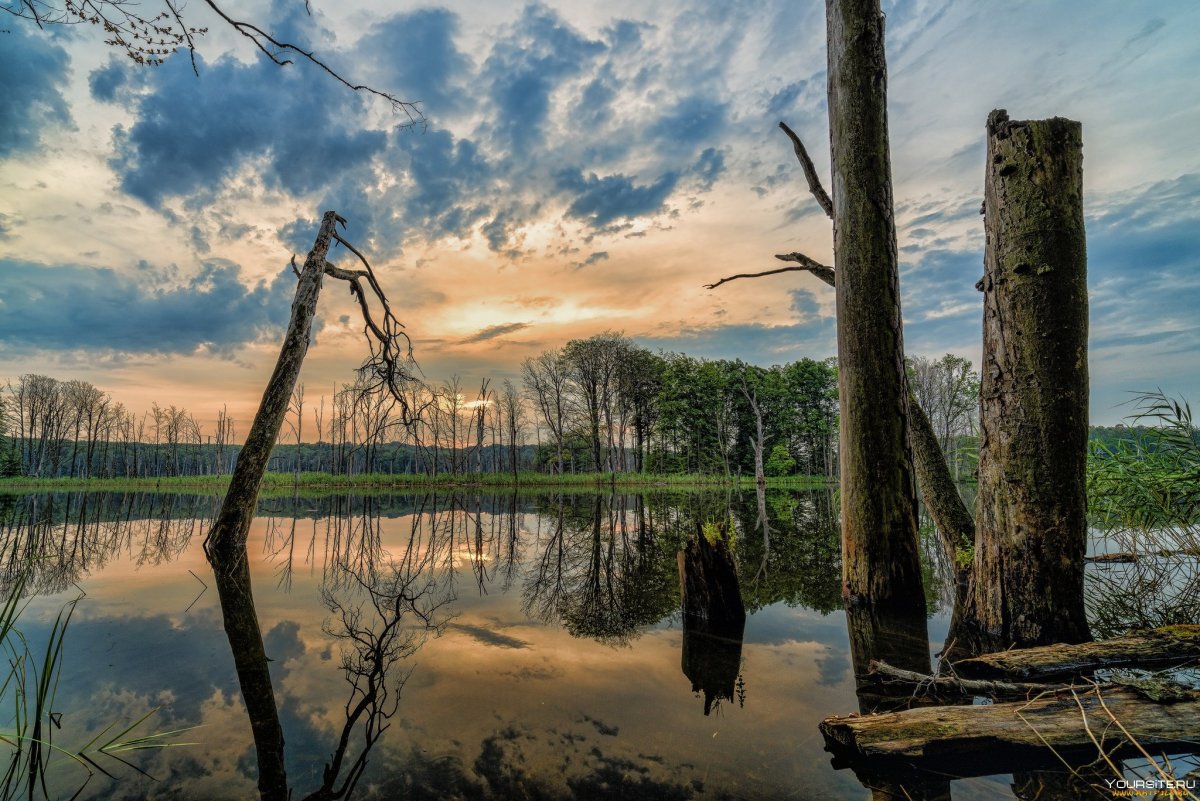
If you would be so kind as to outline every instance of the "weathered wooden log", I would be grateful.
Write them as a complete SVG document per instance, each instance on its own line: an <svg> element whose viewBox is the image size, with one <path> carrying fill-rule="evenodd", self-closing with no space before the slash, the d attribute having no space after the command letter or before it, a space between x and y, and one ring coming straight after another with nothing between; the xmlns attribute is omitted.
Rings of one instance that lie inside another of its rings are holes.
<svg viewBox="0 0 1200 801"><path fill-rule="evenodd" d="M866 678L885 684L899 684L911 689L914 695L944 695L972 696L976 695L1001 696L1019 696L1030 697L1050 689L1047 685L1039 683L1019 683L990 679L970 679L947 674L933 675L899 668L882 661L875 660L871 662Z"/></svg>
<svg viewBox="0 0 1200 801"><path fill-rule="evenodd" d="M1133 552L1116 552L1089 556L1085 557L1085 561L1094 563L1123 564L1134 563L1143 559L1154 558L1178 558L1183 557L1200 558L1200 549L1194 548L1183 548L1181 549L1163 549Z"/></svg>
<svg viewBox="0 0 1200 801"><path fill-rule="evenodd" d="M1078 644L1059 644L987 654L952 662L954 673L973 678L1001 677L1028 681L1089 672L1104 668L1133 667L1161 667L1200 659L1200 625L1181 624L1143 631L1105 640Z"/></svg>
<svg viewBox="0 0 1200 801"><path fill-rule="evenodd" d="M1131 689L1103 689L1093 686L1046 693L1030 700L984 705L924 707L873 715L832 716L819 724L829 750L851 763L868 758L877 767L892 763L930 769L942 766L957 775L983 775L1028 767L1055 756L1049 749L1064 757L1094 754L1099 746L1111 755L1145 749L1178 748L1196 750L1196 720L1200 719L1200 693L1192 692L1187 700L1169 704L1158 703Z"/></svg>

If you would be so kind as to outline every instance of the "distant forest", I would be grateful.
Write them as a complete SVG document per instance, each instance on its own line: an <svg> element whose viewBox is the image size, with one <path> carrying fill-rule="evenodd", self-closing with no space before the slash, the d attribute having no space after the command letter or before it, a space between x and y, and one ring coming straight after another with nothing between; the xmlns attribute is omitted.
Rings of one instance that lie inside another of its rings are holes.
<svg viewBox="0 0 1200 801"><path fill-rule="evenodd" d="M392 399L364 396L355 382L343 385L331 396L313 400L299 387L268 468L274 472L323 472L337 475L416 474L640 472L658 474L754 475L755 448L760 446L767 476L835 476L837 459L837 370L835 361L806 359L767 368L726 360L704 360L677 353L654 353L611 331L544 352L523 362L521 383L488 381L467 389L457 377L436 385L425 383L411 388L410 407L421 410L416 424L402 426ZM218 409L214 424L203 425L191 410L155 404L139 415L88 382L28 374L4 383L0 398L0 476L102 478L219 475L231 473L239 451L240 422ZM928 413L957 476L972 475L978 380L969 361L948 354L940 360L914 359L909 364L913 392ZM1120 429L1100 429L1107 438Z"/></svg>

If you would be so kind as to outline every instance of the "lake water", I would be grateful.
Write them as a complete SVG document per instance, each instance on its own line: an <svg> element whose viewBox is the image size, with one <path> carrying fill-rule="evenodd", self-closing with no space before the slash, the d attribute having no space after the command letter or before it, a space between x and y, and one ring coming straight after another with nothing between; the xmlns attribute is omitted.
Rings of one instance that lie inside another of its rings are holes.
<svg viewBox="0 0 1200 801"><path fill-rule="evenodd" d="M24 579L28 604L18 624L36 655L64 605L78 598L65 638L49 730L55 746L74 753L111 725L99 744L150 713L125 739L182 729L168 749L86 751L95 768L53 754L45 788L51 797L109 798L248 799L258 795L259 760L280 749L269 741L276 714L284 745L278 772L297 800L316 790L358 705L334 790L351 777L354 798L471 799L797 799L893 797L864 787L850 770L834 770L816 725L826 715L859 711L845 615L841 608L836 515L831 491L768 490L761 507L754 492L500 495L462 493L319 496L262 500L248 542L249 591L243 583L222 584L235 625L258 623L261 651L226 633L217 581L202 544L218 499L202 496L139 494L0 495L0 537L4 581L11 587L21 565L34 565ZM954 798L1014 798L1011 775L955 780ZM930 567L929 651L939 650L948 622ZM250 715L242 693L257 671L269 689L254 691ZM363 724L373 742L360 774Z"/></svg>

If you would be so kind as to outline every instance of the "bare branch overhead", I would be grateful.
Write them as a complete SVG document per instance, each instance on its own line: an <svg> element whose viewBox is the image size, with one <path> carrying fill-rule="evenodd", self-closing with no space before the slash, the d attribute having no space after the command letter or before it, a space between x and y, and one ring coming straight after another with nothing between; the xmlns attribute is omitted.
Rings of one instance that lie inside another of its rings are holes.
<svg viewBox="0 0 1200 801"><path fill-rule="evenodd" d="M49 25L89 24L104 32L106 44L121 49L135 63L146 66L161 66L166 57L185 47L188 52L193 72L199 74L196 58L197 40L207 33L208 29L191 26L185 18L185 4L175 0L160 0L158 13L142 12L144 5L133 0L21 0L12 4L0 4L0 11L31 21L41 29ZM309 62L350 90L372 95L387 101L395 112L403 114L408 120L401 127L424 125L425 118L417 103L402 100L387 92L349 80L313 51L277 38L259 26L230 16L213 0L203 0L205 4L229 26L248 39L273 63L281 66L294 63L293 57ZM311 15L311 9L306 1L306 10Z"/></svg>

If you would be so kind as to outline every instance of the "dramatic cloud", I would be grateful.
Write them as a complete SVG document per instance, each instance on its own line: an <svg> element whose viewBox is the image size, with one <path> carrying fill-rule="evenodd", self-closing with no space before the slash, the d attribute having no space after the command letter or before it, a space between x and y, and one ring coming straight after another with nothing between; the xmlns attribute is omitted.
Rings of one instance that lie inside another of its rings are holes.
<svg viewBox="0 0 1200 801"><path fill-rule="evenodd" d="M558 176L558 188L576 196L566 211L566 216L584 221L594 228L602 229L619 220L656 214L663 210L665 201L677 184L679 177L676 172L667 172L651 184L641 185L635 184L633 179L623 175L611 175L600 178L593 173L585 178L580 171L565 171Z"/></svg>
<svg viewBox="0 0 1200 801"><path fill-rule="evenodd" d="M494 325L483 329L471 336L460 340L460 344L472 344L491 340L529 327L528 323L515 322L511 323Z"/></svg>
<svg viewBox="0 0 1200 801"><path fill-rule="evenodd" d="M271 282L248 287L240 282L238 265L220 262L207 262L196 276L178 285L171 271L142 264L138 276L124 275L109 269L68 265L48 266L0 258L0 284L6 288L0 303L0 342L10 349L84 350L130 353L188 354L202 349L227 355L237 347L278 333L286 324L296 280L286 268Z"/></svg>
<svg viewBox="0 0 1200 801"><path fill-rule="evenodd" d="M371 27L371 32L358 46L357 51L370 54L377 68L379 85L388 86L395 95L419 102L425 114L435 121L453 113L467 102L463 84L471 67L470 60L458 49L455 39L461 25L456 15L444 8L425 8L410 13L398 14Z"/></svg>
<svg viewBox="0 0 1200 801"><path fill-rule="evenodd" d="M0 159L36 148L40 143L42 130L50 125L69 126L72 119L60 90L67 79L68 54L50 35L20 20L6 24L7 31L0 33L0 73L3 77L5 97L0 104Z"/></svg>
<svg viewBox="0 0 1200 801"><path fill-rule="evenodd" d="M517 157L527 156L544 139L552 92L566 79L579 75L604 48L604 43L589 40L571 27L554 12L542 6L528 5L504 37L497 41L483 66L483 74L490 79L489 96L496 112L492 132L495 145Z"/></svg>
<svg viewBox="0 0 1200 801"><path fill-rule="evenodd" d="M266 185L296 193L311 192L325 185L331 176L364 166L386 145L386 134L349 126L359 101L334 83L297 70L265 69L260 64L244 65L227 58L201 65L205 79L197 81L186 59L173 58L155 71L150 93L140 96L137 121L128 129L118 128L114 132L116 151L112 164L120 175L123 190L153 206L170 196L209 196L247 160L261 160L260 177Z"/></svg>

